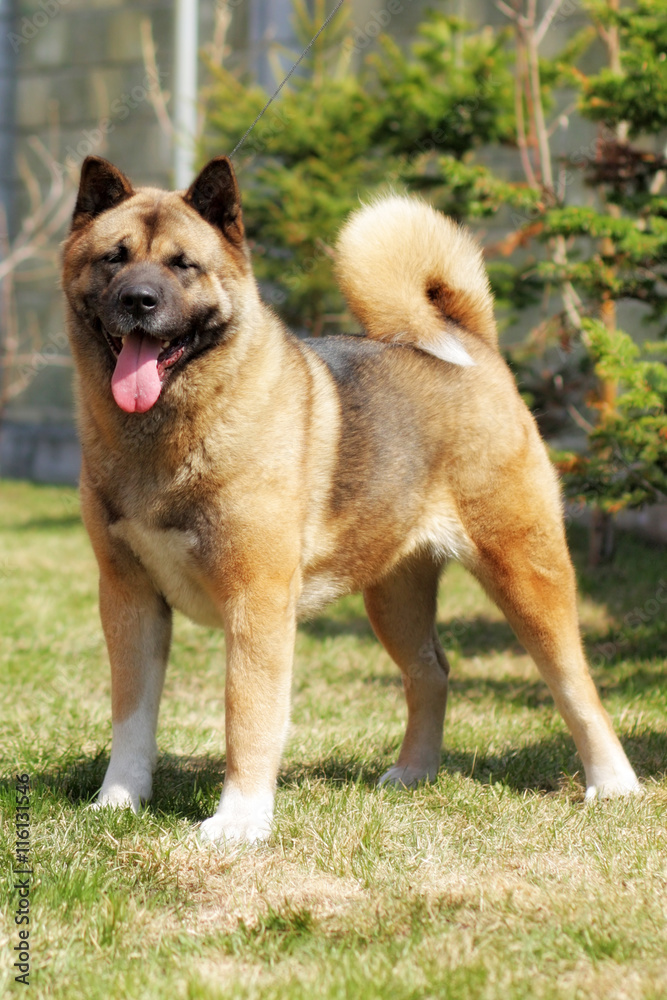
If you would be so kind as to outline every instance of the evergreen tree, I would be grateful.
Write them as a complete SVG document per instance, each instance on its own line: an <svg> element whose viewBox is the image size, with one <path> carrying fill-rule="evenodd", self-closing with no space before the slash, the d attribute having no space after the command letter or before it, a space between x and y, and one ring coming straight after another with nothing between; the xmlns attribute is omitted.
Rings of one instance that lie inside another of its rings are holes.
<svg viewBox="0 0 667 1000"><path fill-rule="evenodd" d="M596 199L592 207L559 205L545 213L543 238L564 238L568 245L568 260L543 263L542 278L572 284L580 298L581 338L598 377L597 391L592 393L588 404L597 411L597 420L589 435L589 452L579 456L564 456L561 463L570 492L594 504L602 514L667 499L667 371L661 358L665 344L648 344L639 349L640 330L633 330L635 340L616 327L616 303L633 301L644 306L644 319L664 338L667 309L667 199L663 192L667 162L660 152L650 150L650 139L667 126L667 1L640 0L621 10L615 1L592 3L591 14L608 51L608 65L595 75L573 74L580 90L579 112L600 125L594 154L571 165L583 171Z"/></svg>
<svg viewBox="0 0 667 1000"><path fill-rule="evenodd" d="M243 145L235 162L243 185L246 213L258 277L268 283L267 294L287 321L317 334L341 330L343 303L332 276L331 247L342 222L361 200L391 186L403 189L411 185L410 163L436 144L451 152L461 171L450 184L450 209L462 218L513 197L524 208L524 197L480 167L464 166L463 159L486 142L511 141L511 71L503 39L485 31L476 34L456 18L434 13L427 21L410 56L404 56L389 39L383 39L380 54L366 59L357 73L352 67L354 40L342 11L334 23L337 32L319 36L307 75L295 75ZM246 86L230 70L214 70L214 85L210 88L204 155L231 149L270 96L258 86ZM325 4L318 0L311 18L301 0L295 6L299 39L305 45L325 18Z"/></svg>
<svg viewBox="0 0 667 1000"><path fill-rule="evenodd" d="M351 61L355 41L343 16L334 32L319 37L307 74L295 75L243 146L238 160L258 274L274 304L289 322L318 334L346 329L342 302L334 284L330 256L336 230L357 201L387 187L427 192L431 203L464 222L494 216L494 225L506 224L506 236L486 252L497 301L515 315L540 300L544 316L510 358L538 407L577 423L588 430L588 452L557 456L570 494L594 502L601 513L664 499L667 489L666 375L658 344L642 351L634 339L616 328L616 303L632 300L645 306L645 318L664 335L667 232L666 159L649 144L667 125L667 0L635 0L620 10L618 0L591 0L589 25L570 39L556 58L543 59L538 51L559 5L551 2L540 20L531 0L497 1L508 17L505 29L479 29L441 10L429 14L407 53L386 37L356 72ZM219 71L210 96L206 152L232 148L269 96L259 87L247 86L229 71ZM560 162L551 154L550 141L556 127L574 113L597 124L598 135L591 148ZM325 0L317 0L312 18L301 0L294 7L304 45L325 18ZM608 63L596 74L585 73L581 67L593 41L603 39ZM504 179L493 166L498 148L524 172L522 181ZM590 205L568 204L577 171L590 186ZM555 100L565 87L577 89L576 108L560 108ZM588 413L580 412L585 388Z"/></svg>

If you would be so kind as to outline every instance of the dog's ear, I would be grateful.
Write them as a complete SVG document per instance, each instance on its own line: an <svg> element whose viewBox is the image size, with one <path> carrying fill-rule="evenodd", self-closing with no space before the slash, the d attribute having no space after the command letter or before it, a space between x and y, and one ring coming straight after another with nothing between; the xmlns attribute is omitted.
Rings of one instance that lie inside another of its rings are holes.
<svg viewBox="0 0 667 1000"><path fill-rule="evenodd" d="M87 156L82 165L79 188L72 220L72 230L76 229L106 210L116 206L134 193L131 183L123 173L105 159L95 156Z"/></svg>
<svg viewBox="0 0 667 1000"><path fill-rule="evenodd" d="M242 218L240 192L231 162L227 156L220 156L211 160L201 171L184 196L185 201L199 213L205 221L218 228L231 243L238 245L244 243L244 227Z"/></svg>

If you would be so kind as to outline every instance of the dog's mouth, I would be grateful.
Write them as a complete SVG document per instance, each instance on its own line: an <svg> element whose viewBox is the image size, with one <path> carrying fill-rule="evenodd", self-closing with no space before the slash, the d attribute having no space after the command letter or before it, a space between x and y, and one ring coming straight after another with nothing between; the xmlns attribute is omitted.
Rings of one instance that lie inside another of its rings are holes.
<svg viewBox="0 0 667 1000"><path fill-rule="evenodd" d="M181 358L190 337L184 336L173 341L150 338L161 344L162 349L157 356L158 372L162 376L165 369L173 365ZM115 336L103 327L104 334L114 356L118 359L128 335ZM135 330L130 336L137 334L141 336L151 336L140 330Z"/></svg>
<svg viewBox="0 0 667 1000"><path fill-rule="evenodd" d="M118 406L128 413L143 413L148 411L159 398L167 371L181 359L187 346L188 336L184 336L171 341L155 338L138 327L125 335L113 335L103 326L105 338L116 360L116 366L111 382L112 393Z"/></svg>

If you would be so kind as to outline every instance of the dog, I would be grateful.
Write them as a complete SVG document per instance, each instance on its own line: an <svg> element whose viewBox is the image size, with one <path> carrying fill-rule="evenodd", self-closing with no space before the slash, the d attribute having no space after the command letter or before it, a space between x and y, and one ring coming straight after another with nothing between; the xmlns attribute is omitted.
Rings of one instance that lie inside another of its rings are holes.
<svg viewBox="0 0 667 1000"><path fill-rule="evenodd" d="M100 610L112 674L112 751L96 806L138 808L151 797L158 711L170 644L172 608L226 633L226 774L218 810L201 825L200 838L220 844L260 841L270 835L277 775L288 726L296 623L345 593L361 591L374 632L402 672L409 719L400 753L379 783L408 787L437 777L450 670L435 628L437 587L447 561L457 559L482 583L538 666L576 743L586 773L587 799L632 793L638 783L590 677L579 633L574 575L565 540L559 486L538 431L499 352L492 298L480 248L469 233L418 199L392 196L360 208L343 227L336 249L338 282L367 335L298 340L260 299L245 235L238 185L229 158L217 157L206 165L186 192L136 189L122 172L100 157L86 158L62 264L69 333L75 366L82 462L80 490L83 517L100 569Z"/></svg>

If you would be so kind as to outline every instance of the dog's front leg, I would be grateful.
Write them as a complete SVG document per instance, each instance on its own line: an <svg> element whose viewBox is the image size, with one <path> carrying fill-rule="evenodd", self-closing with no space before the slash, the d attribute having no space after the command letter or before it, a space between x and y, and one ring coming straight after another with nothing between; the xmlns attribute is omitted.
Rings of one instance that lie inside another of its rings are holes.
<svg viewBox="0 0 667 1000"><path fill-rule="evenodd" d="M226 701L226 773L222 795L216 813L201 825L201 839L217 843L252 842L266 839L270 834L277 774L289 723L291 676L296 625L293 582L284 587L270 588L251 594L247 593L230 608L226 617L227 668L225 693Z"/></svg>
<svg viewBox="0 0 667 1000"><path fill-rule="evenodd" d="M110 658L112 690L112 746L110 762L95 807L128 807L137 812L142 802L149 801L152 790L152 775L157 756L156 733L158 712L171 638L171 610L155 589L143 569L128 552L124 559L100 560L100 612Z"/></svg>

